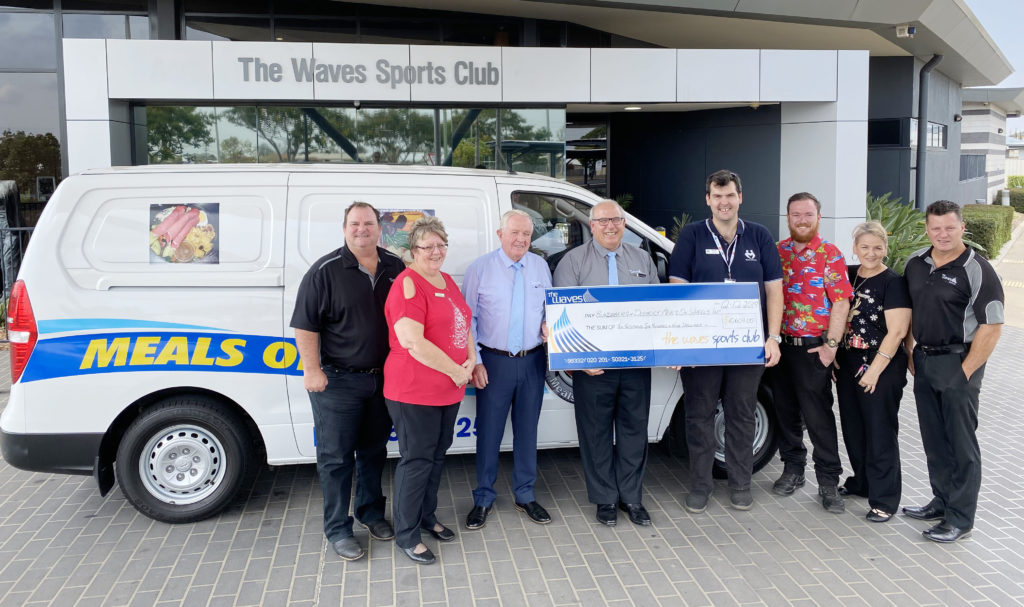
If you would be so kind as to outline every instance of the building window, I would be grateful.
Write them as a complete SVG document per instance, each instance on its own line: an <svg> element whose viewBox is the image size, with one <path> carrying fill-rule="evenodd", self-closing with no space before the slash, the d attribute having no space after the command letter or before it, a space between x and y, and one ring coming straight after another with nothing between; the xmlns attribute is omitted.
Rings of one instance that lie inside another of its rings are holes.
<svg viewBox="0 0 1024 607"><path fill-rule="evenodd" d="M149 21L147 16L141 15L99 14L69 14L65 13L62 17L63 25L63 34L65 38L117 39L149 39Z"/></svg>
<svg viewBox="0 0 1024 607"><path fill-rule="evenodd" d="M948 129L947 125L932 122L928 122L926 143L928 149L946 149L948 140ZM918 135L918 120L915 118L910 118L910 143L911 147L916 147Z"/></svg>
<svg viewBox="0 0 1024 607"><path fill-rule="evenodd" d="M54 17L52 13L36 13L0 12L0 69L8 68L25 69L56 70L56 38Z"/></svg>
<svg viewBox="0 0 1024 607"><path fill-rule="evenodd" d="M986 156L983 154L962 154L960 157L960 181L965 181L985 177L986 173Z"/></svg>

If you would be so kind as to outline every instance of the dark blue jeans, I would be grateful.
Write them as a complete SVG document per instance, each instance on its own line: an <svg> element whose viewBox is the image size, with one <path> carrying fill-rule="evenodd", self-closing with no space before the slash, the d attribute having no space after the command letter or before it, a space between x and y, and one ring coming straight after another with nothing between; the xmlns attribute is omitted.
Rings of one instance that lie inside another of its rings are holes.
<svg viewBox="0 0 1024 607"><path fill-rule="evenodd" d="M323 392L309 393L316 432L317 469L323 494L324 516L324 532L329 541L334 542L353 535L353 518L349 515L353 470L356 474L355 515L362 523L371 523L384 518L386 501L381 488L381 479L387 456L387 444L391 429L391 422L383 398L383 378L381 374L353 373L330 367L324 367L329 382Z"/></svg>

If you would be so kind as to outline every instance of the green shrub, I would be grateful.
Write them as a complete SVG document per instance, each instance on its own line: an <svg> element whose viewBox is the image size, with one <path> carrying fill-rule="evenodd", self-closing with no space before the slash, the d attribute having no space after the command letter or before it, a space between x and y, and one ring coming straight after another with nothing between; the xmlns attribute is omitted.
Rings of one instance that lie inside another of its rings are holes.
<svg viewBox="0 0 1024 607"><path fill-rule="evenodd" d="M1010 189L1010 204L1013 209L1018 212L1024 213L1024 188Z"/></svg>
<svg viewBox="0 0 1024 607"><path fill-rule="evenodd" d="M1016 175L1014 176L1008 176L1007 187L1011 189L1019 189L1024 188L1024 175Z"/></svg>
<svg viewBox="0 0 1024 607"><path fill-rule="evenodd" d="M996 256L1006 242L1010 239L1012 231L1013 212L1012 208L993 205L965 205L962 210L968 233L973 241L985 248L980 254L988 258Z"/></svg>
<svg viewBox="0 0 1024 607"><path fill-rule="evenodd" d="M907 259L914 251L931 245L925 231L925 215L912 205L902 204L900 198L891 198L891 192L879 197L873 197L869 191L866 203L866 219L880 221L886 230L888 238L888 266L898 273L902 274Z"/></svg>

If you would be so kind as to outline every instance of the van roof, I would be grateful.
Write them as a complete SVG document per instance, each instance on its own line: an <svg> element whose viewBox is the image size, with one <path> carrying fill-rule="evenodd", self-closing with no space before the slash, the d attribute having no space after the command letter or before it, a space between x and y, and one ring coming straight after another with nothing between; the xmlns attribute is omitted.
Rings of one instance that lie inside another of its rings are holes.
<svg viewBox="0 0 1024 607"><path fill-rule="evenodd" d="M420 165L399 165L360 163L331 164L325 163L308 164L300 163L241 163L239 164L163 164L110 167L85 170L78 174L86 175L127 174L182 173L266 172L311 173L367 173L468 175L498 177L511 175L506 171L442 166ZM532 173L510 173L518 177L542 179L565 183L563 180Z"/></svg>

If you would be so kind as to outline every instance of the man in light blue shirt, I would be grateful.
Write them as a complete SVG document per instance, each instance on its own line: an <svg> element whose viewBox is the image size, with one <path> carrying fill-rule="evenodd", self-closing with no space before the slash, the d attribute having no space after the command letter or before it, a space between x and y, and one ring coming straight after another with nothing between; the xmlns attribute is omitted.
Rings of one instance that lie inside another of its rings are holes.
<svg viewBox="0 0 1024 607"><path fill-rule="evenodd" d="M547 524L551 520L549 514L535 500L534 489L537 473L537 429L543 396L546 361L543 331L545 290L551 286L551 275L544 258L529 252L533 227L532 218L522 210L511 210L502 215L498 236L502 247L475 260L466 271L462 292L472 312L472 329L477 341L477 363L471 381L476 390L476 424L477 442L476 455L477 487L473 492L474 506L467 517L466 526L470 529L482 528L497 496L494 486L497 476L499 450L510 409L512 419L514 468L512 482L516 509L525 512L534 523Z"/></svg>

